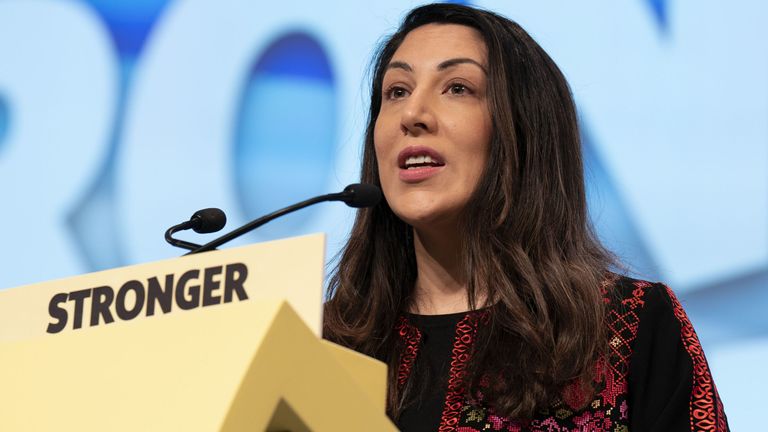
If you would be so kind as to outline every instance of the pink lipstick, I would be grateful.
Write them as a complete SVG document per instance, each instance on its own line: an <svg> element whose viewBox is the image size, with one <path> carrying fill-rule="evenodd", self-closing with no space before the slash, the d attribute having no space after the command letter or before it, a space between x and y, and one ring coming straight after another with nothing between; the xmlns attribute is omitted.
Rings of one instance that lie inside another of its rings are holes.
<svg viewBox="0 0 768 432"><path fill-rule="evenodd" d="M424 146L410 146L399 153L398 158L399 174L399 178L406 183L414 183L423 181L437 174L445 166L445 162L442 156L432 148Z"/></svg>

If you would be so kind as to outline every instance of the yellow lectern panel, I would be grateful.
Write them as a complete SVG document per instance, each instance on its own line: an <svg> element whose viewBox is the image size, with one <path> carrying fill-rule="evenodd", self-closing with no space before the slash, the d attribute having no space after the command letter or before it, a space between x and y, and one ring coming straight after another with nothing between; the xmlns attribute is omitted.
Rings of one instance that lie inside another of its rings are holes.
<svg viewBox="0 0 768 432"><path fill-rule="evenodd" d="M396 429L385 415L386 367L382 363L321 340L322 279L324 238L314 235L139 265L12 289L0 293L0 431L76 431L307 431L388 431Z"/></svg>
<svg viewBox="0 0 768 432"><path fill-rule="evenodd" d="M164 316L199 311L216 307L225 303L267 298L286 299L317 335L321 335L322 291L324 261L324 235L316 234L137 265L125 267L0 291L0 342L23 339L71 331L82 332L96 327L117 326L143 319L161 320Z"/></svg>
<svg viewBox="0 0 768 432"><path fill-rule="evenodd" d="M264 300L226 305L197 314L180 314L161 321L144 320L130 325L111 328L98 328L82 333L72 332L55 337L0 344L2 394L0 398L0 430L25 431L75 430L82 431L244 431L274 430L277 425L292 424L278 408L281 404L288 406L311 431L380 431L396 430L384 414L384 406L383 393L384 364L362 357L345 361L368 363L362 367L341 363L328 344L319 340L285 302ZM380 380L381 386L374 391L362 389L360 382L377 381L372 377L354 378L349 371L363 369Z"/></svg>

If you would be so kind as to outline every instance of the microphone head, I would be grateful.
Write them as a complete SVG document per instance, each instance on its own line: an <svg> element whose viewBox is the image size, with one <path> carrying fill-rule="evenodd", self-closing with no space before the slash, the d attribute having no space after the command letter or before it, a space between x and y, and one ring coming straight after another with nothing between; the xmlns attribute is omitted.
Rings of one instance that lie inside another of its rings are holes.
<svg viewBox="0 0 768 432"><path fill-rule="evenodd" d="M190 219L192 223L192 228L195 232L203 234L216 232L222 229L226 223L226 215L221 209L215 208L208 208L196 211Z"/></svg>
<svg viewBox="0 0 768 432"><path fill-rule="evenodd" d="M382 199L382 193L380 188L372 184L359 183L357 184L352 184L347 186L342 193L344 202L350 207L357 208L371 207L376 205Z"/></svg>

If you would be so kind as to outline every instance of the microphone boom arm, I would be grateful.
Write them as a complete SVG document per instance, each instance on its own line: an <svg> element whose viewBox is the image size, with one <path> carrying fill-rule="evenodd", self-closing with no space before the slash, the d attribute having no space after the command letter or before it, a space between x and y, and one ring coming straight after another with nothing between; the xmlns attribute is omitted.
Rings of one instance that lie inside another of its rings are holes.
<svg viewBox="0 0 768 432"><path fill-rule="evenodd" d="M317 203L327 201L345 201L350 197L351 193L345 190L344 192L327 194L311 198L268 214L250 222L210 242L192 249L184 255L189 255L209 251L249 232L279 217ZM185 245L180 247L188 248Z"/></svg>

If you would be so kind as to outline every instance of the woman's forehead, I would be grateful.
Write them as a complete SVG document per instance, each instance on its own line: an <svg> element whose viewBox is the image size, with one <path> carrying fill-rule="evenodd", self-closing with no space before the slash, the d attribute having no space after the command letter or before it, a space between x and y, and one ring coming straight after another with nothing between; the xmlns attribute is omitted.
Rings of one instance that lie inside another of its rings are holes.
<svg viewBox="0 0 768 432"><path fill-rule="evenodd" d="M431 65L435 67L449 59L458 58L470 59L482 66L487 64L487 52L486 45L481 34L474 28L456 24L429 24L419 27L408 33L401 44L395 52L390 63L400 62L413 66L420 65Z"/></svg>

